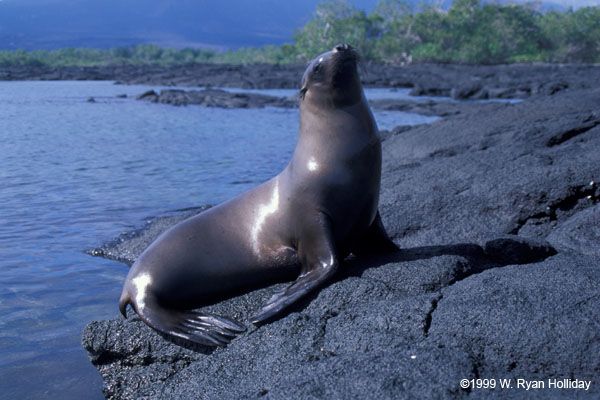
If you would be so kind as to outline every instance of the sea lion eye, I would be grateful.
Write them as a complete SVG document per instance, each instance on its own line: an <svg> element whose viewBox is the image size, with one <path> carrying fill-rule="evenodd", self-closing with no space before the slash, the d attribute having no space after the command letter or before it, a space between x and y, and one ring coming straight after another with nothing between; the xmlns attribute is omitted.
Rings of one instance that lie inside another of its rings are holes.
<svg viewBox="0 0 600 400"><path fill-rule="evenodd" d="M313 72L317 73L318 72L321 70L322 63L324 58L322 57L320 57L317 61L313 68Z"/></svg>

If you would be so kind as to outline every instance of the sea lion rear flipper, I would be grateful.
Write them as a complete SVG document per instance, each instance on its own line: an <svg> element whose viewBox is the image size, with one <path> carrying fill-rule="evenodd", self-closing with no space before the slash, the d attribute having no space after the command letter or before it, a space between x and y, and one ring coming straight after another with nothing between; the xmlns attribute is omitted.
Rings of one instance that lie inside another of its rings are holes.
<svg viewBox="0 0 600 400"><path fill-rule="evenodd" d="M149 301L140 311L134 304L134 309L145 323L154 329L162 333L199 344L207 346L222 346L226 345L238 334L245 331L245 327L232 319L212 314L194 311L165 309L155 302Z"/></svg>
<svg viewBox="0 0 600 400"><path fill-rule="evenodd" d="M357 256L372 254L377 254L395 252L399 250L397 246L389 237L381 220L380 213L378 211L374 220L357 247L351 251Z"/></svg>
<svg viewBox="0 0 600 400"><path fill-rule="evenodd" d="M254 325L259 325L276 316L289 306L321 285L337 271L338 261L330 223L328 217L322 216L312 229L307 230L299 245L298 251L302 268L300 276L288 287L274 294L251 321Z"/></svg>
<svg viewBox="0 0 600 400"><path fill-rule="evenodd" d="M193 311L187 311L183 312L179 312L177 318L177 324L170 333L171 335L182 338L189 341L209 346L222 346L226 345L238 334L245 331L247 329L237 322L229 318L212 314Z"/></svg>

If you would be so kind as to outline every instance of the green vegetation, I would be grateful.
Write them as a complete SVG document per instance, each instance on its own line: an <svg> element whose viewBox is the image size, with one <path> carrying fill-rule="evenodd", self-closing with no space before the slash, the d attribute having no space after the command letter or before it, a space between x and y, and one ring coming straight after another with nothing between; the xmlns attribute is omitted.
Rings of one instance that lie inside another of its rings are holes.
<svg viewBox="0 0 600 400"><path fill-rule="evenodd" d="M83 66L117 64L162 64L167 65L191 63L286 63L303 62L341 42L348 43L355 47L364 58L388 63L427 62L486 64L541 61L548 62L600 62L600 7L587 7L574 11L541 13L535 9L534 3L522 5L511 4L483 3L479 0L456 0L447 12L426 1L415 7L404 0L381 0L370 14L356 9L345 0L328 0L318 5L313 17L294 34L294 44L256 48L244 48L223 53L198 49L163 49L154 45L141 45L131 48L117 48L106 50L69 48L53 51L0 51L0 66L48 65L53 66Z"/></svg>
<svg viewBox="0 0 600 400"><path fill-rule="evenodd" d="M312 19L295 34L296 54L301 58L306 58L331 48L334 43L347 42L356 47L365 58L394 63L411 61L424 62L446 62L484 64L542 61L551 62L600 62L600 7L587 7L574 11L541 13L535 10L533 3L524 5L488 3L482 4L481 0L454 0L452 7L447 11L439 9L432 3L422 3L416 7L403 0L381 0L369 16L355 9L343 0L331 0L319 5Z"/></svg>
<svg viewBox="0 0 600 400"><path fill-rule="evenodd" d="M28 52L23 50L9 51L0 51L0 66L40 66L44 65L55 66L90 66L114 64L180 64L189 63L212 62L216 55L215 51L195 49L163 49L155 45L144 44L131 48L113 48L108 50L75 48L66 48L53 51L39 50Z"/></svg>

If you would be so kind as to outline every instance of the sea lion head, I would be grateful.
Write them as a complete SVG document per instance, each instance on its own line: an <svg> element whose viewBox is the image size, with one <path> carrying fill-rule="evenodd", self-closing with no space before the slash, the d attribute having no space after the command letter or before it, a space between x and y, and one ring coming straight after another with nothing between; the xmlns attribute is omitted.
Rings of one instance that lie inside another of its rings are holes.
<svg viewBox="0 0 600 400"><path fill-rule="evenodd" d="M356 50L347 44L338 44L331 50L316 57L309 65L304 73L301 84L300 97L301 102L313 102L321 106L341 107L353 104L362 100L362 89L357 69L360 58Z"/></svg>

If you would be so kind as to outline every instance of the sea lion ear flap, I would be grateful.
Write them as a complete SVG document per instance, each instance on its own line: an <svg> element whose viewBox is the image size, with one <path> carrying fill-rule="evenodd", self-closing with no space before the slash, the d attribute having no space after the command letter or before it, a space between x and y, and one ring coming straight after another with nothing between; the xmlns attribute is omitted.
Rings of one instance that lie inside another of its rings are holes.
<svg viewBox="0 0 600 400"><path fill-rule="evenodd" d="M299 94L299 96L300 100L304 100L305 95L308 89L308 87L304 86L300 89Z"/></svg>
<svg viewBox="0 0 600 400"><path fill-rule="evenodd" d="M300 100L304 100L305 95L308 89L309 73L309 71L310 63L309 63L302 77L300 85L301 88L299 92L299 96Z"/></svg>

